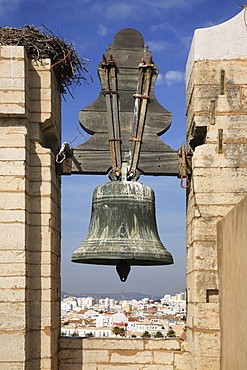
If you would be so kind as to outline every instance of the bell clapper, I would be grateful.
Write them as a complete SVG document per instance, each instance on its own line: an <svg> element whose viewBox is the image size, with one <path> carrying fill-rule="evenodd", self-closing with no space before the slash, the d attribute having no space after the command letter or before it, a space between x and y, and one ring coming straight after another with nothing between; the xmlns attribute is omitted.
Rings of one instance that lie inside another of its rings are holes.
<svg viewBox="0 0 247 370"><path fill-rule="evenodd" d="M117 265L116 268L116 269L121 281L124 282L126 281L129 273L131 269L131 267L128 262L127 260L120 260Z"/></svg>

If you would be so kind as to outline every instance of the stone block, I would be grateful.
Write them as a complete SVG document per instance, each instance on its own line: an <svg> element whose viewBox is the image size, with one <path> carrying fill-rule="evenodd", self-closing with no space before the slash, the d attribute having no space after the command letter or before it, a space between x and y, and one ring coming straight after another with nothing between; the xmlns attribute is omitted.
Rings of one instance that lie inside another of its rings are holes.
<svg viewBox="0 0 247 370"><path fill-rule="evenodd" d="M225 94L223 95L219 95L219 97L217 103L217 109L218 113L225 112L232 112L237 111L237 112L241 111L241 103L240 86L236 85L226 85L225 88Z"/></svg>
<svg viewBox="0 0 247 370"><path fill-rule="evenodd" d="M0 58L13 59L24 59L26 56L25 50L23 46L11 45L7 45L9 46L1 46L0 49Z"/></svg>
<svg viewBox="0 0 247 370"><path fill-rule="evenodd" d="M45 58L41 60L43 61L42 62L38 60L32 60L30 64L30 70L34 70L38 72L36 73L39 73L39 71L45 72L52 73L51 69L51 60L49 58Z"/></svg>
<svg viewBox="0 0 247 370"><path fill-rule="evenodd" d="M53 184L49 181L45 181L41 183L38 181L33 183L32 183L30 187L29 194L31 196L50 196L54 191L55 190Z"/></svg>
<svg viewBox="0 0 247 370"><path fill-rule="evenodd" d="M0 361L4 363L5 362L23 362L26 360L25 341L25 332L13 332L13 333L4 331L0 335ZM6 343L8 344L7 348L6 347ZM11 350L6 350L8 348L9 349L11 348Z"/></svg>
<svg viewBox="0 0 247 370"><path fill-rule="evenodd" d="M25 247L23 244L23 248L17 249L3 249L5 248L0 249L1 257L1 263L10 264L18 264L20 263L24 265L26 262L26 258Z"/></svg>
<svg viewBox="0 0 247 370"><path fill-rule="evenodd" d="M197 204L206 206L206 205L210 204L215 205L213 204L222 205L234 205L241 201L245 195L246 194L240 193L231 193L233 192L227 193L213 193L215 192L209 193L203 193L197 192L196 198Z"/></svg>
<svg viewBox="0 0 247 370"><path fill-rule="evenodd" d="M201 168L205 172L205 168L217 168L220 173L220 168L230 167L233 168L238 167L240 163L239 156L239 150L240 152L239 144L231 143L224 143L223 148L223 154L218 154L218 130L216 131L210 131L208 134L208 141L215 140L215 143L205 144L205 149L207 149L207 153L203 151L202 155L195 155L193 158L193 166L194 170L197 168Z"/></svg>
<svg viewBox="0 0 247 370"><path fill-rule="evenodd" d="M217 265L217 249L216 242L214 241L195 241L190 249L190 251L188 254L188 259L190 270L187 270L188 272L194 270L217 270L218 266ZM190 253L193 253L193 257L192 257Z"/></svg>
<svg viewBox="0 0 247 370"><path fill-rule="evenodd" d="M110 361L113 362L115 361L112 358L114 357L115 353L112 353L110 354L109 350L83 350L83 356L82 354L83 359L83 363L99 363L104 362L109 363ZM123 361L118 361L121 362Z"/></svg>
<svg viewBox="0 0 247 370"><path fill-rule="evenodd" d="M2 76L0 76L0 90L4 91L4 90L8 91L9 89L14 90L24 91L25 87L25 79L23 78L13 78Z"/></svg>
<svg viewBox="0 0 247 370"><path fill-rule="evenodd" d="M181 348L181 341L173 339L154 339L150 340L145 340L144 345L145 350L180 350Z"/></svg>
<svg viewBox="0 0 247 370"><path fill-rule="evenodd" d="M110 338L101 339L95 338L87 338L83 340L83 349L106 349L113 350L116 348L120 348L123 350L129 350L127 349L136 350L144 350L144 343L143 339L130 339L128 338L124 339L118 338L114 339Z"/></svg>
<svg viewBox="0 0 247 370"><path fill-rule="evenodd" d="M94 370L139 370L143 369L143 363L142 365L132 364L98 364L96 369ZM89 368L88 366L87 370L91 370L90 366ZM84 366L83 369L84 370Z"/></svg>
<svg viewBox="0 0 247 370"><path fill-rule="evenodd" d="M21 289L5 289L1 287L0 291L1 301L4 302L25 302L26 298L26 294L25 296L26 291L25 288Z"/></svg>
<svg viewBox="0 0 247 370"><path fill-rule="evenodd" d="M24 276L15 276L1 277L0 275L0 283L1 289L7 289L5 290L11 289L16 290L20 289L24 289L26 285L26 280Z"/></svg>
<svg viewBox="0 0 247 370"><path fill-rule="evenodd" d="M43 166L47 167L51 165L51 161L55 158L52 156L51 155L50 151L49 153L41 154L38 153L38 156L36 153L32 153L30 157L30 163L31 167L43 167Z"/></svg>
<svg viewBox="0 0 247 370"><path fill-rule="evenodd" d="M213 215L210 217L206 217L196 218L193 220L192 233L192 240L197 241L211 241L211 242L215 241L216 233L216 228L217 222L223 217L217 216L213 216ZM205 233L205 230L207 230L207 233Z"/></svg>
<svg viewBox="0 0 247 370"><path fill-rule="evenodd" d="M26 272L26 266L25 262L19 263L13 260L13 262L3 262L1 258L0 269L0 276L4 277L13 276L25 276ZM4 253L0 253L0 259L3 255L4 257ZM13 269L13 265L14 263L14 267ZM13 256L12 257L13 259Z"/></svg>
<svg viewBox="0 0 247 370"><path fill-rule="evenodd" d="M20 363L16 362L1 362L1 359L0 361L0 370L25 370L26 366L24 362L18 362Z"/></svg>
<svg viewBox="0 0 247 370"><path fill-rule="evenodd" d="M174 370L191 370L190 361L190 354L187 352L183 353L175 353L174 356Z"/></svg>
<svg viewBox="0 0 247 370"><path fill-rule="evenodd" d="M18 76L18 78L25 78L25 64L24 59L20 58L20 59L13 58L9 59L1 58L0 56L0 65L1 77L10 78L15 78L15 76Z"/></svg>
<svg viewBox="0 0 247 370"><path fill-rule="evenodd" d="M8 191L25 191L27 179L26 180L25 176L5 176L1 178L0 179L0 190L1 192Z"/></svg>
<svg viewBox="0 0 247 370"><path fill-rule="evenodd" d="M47 213L51 211L52 202L51 195L47 196L43 196L42 198L39 196L33 197L32 200L32 213Z"/></svg>
<svg viewBox="0 0 247 370"><path fill-rule="evenodd" d="M27 153L26 148L22 147L18 148L14 148L2 147L1 145L0 152L0 159L1 161L5 161L5 160L9 162L12 161L17 161L19 164L19 161L23 160L23 161L27 159Z"/></svg>
<svg viewBox="0 0 247 370"><path fill-rule="evenodd" d="M197 303L194 308L194 324L198 329L215 330L220 330L219 313L219 304L215 303Z"/></svg>
<svg viewBox="0 0 247 370"><path fill-rule="evenodd" d="M1 253L5 253L5 250L14 250L14 249L23 251L25 246L25 225L24 225L20 223L0 223L0 233L5 236L2 240L1 242L0 249ZM10 253L10 257L12 258L11 255Z"/></svg>
<svg viewBox="0 0 247 370"><path fill-rule="evenodd" d="M86 364L84 365L81 361L81 364L78 363L74 364L69 364L65 362L59 362L59 370L98 370L97 364L91 363L93 364Z"/></svg>
<svg viewBox="0 0 247 370"><path fill-rule="evenodd" d="M23 210L24 212L26 205L26 197L24 192L13 192L9 193L0 193L0 207L1 209L10 210Z"/></svg>
<svg viewBox="0 0 247 370"><path fill-rule="evenodd" d="M194 325L194 303L190 303L194 301L192 300L190 295L188 296L187 311L187 319L186 323L187 327L192 328ZM191 289L188 285L187 290L189 293L191 290ZM186 342L189 343L189 340ZM187 336L187 333L186 334Z"/></svg>
<svg viewBox="0 0 247 370"><path fill-rule="evenodd" d="M223 169L215 170L215 171L207 169L207 176L205 172L203 174L199 174L200 171L197 169L194 175L194 183L195 191L207 193L213 192L218 193L226 192L228 193L233 192L246 193L246 189L244 184L244 180L246 176L246 168L237 168L239 169L233 168L231 169L227 168Z"/></svg>
<svg viewBox="0 0 247 370"><path fill-rule="evenodd" d="M59 356L60 361L62 362L66 362L67 364L80 363L82 364L82 351L79 349L71 349L71 348L69 349L60 351ZM95 362L94 360L93 362ZM84 363L84 360L83 361Z"/></svg>
<svg viewBox="0 0 247 370"><path fill-rule="evenodd" d="M30 172L29 176L31 181L50 181L51 179L51 167L49 166L45 167L34 167L30 168Z"/></svg>
<svg viewBox="0 0 247 370"><path fill-rule="evenodd" d="M118 350L115 348L116 349L111 351L110 361L108 362L113 363L118 363L116 364L123 363L129 363L144 364L148 364L153 362L153 355L152 351L147 351L143 350L141 351L130 349L120 349ZM85 352L84 355L85 357Z"/></svg>
<svg viewBox="0 0 247 370"><path fill-rule="evenodd" d="M26 172L27 172L25 160L21 160L19 161L0 161L0 176L6 176L4 175L11 176L25 176Z"/></svg>
<svg viewBox="0 0 247 370"><path fill-rule="evenodd" d="M47 70L41 70L40 68L39 72L35 66L35 68L30 70L29 73L29 87L32 88L41 88L50 89L51 87L51 75L50 71L47 65Z"/></svg>
<svg viewBox="0 0 247 370"><path fill-rule="evenodd" d="M153 351L153 356L155 365L156 364L169 365L173 365L174 355L174 353L173 352L157 351Z"/></svg>
<svg viewBox="0 0 247 370"><path fill-rule="evenodd" d="M83 341L83 339L81 338L76 337L66 338L60 337L59 340L60 349L65 351L65 353L67 349L82 349Z"/></svg>
<svg viewBox="0 0 247 370"><path fill-rule="evenodd" d="M27 216L25 211L23 210L14 210L4 209L0 209L0 222L7 223L12 222L21 223L25 223L26 219Z"/></svg>
<svg viewBox="0 0 247 370"><path fill-rule="evenodd" d="M215 357L217 358L207 356L203 357L195 356L194 361L194 369L197 370L221 370L220 363L220 359L219 357Z"/></svg>
<svg viewBox="0 0 247 370"><path fill-rule="evenodd" d="M209 112L210 110L211 104L211 100L216 100L218 97L219 92L219 88L218 86L210 85L202 85L204 86L199 85L195 85L193 95L194 95L193 108L194 111L200 111Z"/></svg>
<svg viewBox="0 0 247 370"><path fill-rule="evenodd" d="M198 205L200 210L201 217L207 219L210 217L215 217L213 216L217 215L217 217L223 217L232 209L234 205L229 204L221 205L209 204L207 205Z"/></svg>
<svg viewBox="0 0 247 370"><path fill-rule="evenodd" d="M0 113L3 114L14 115L16 114L25 116L26 113L25 104L21 102L22 103L0 103Z"/></svg>
<svg viewBox="0 0 247 370"><path fill-rule="evenodd" d="M24 302L0 302L0 313L1 317L0 324L0 330L1 332L6 331L6 332L11 331L18 331L25 330L27 324L26 321L26 303Z"/></svg>
<svg viewBox="0 0 247 370"><path fill-rule="evenodd" d="M194 331L194 339L196 351L195 354L199 357L205 356L206 357L215 357L215 358L220 356L220 333L219 331L215 331L205 332Z"/></svg>
<svg viewBox="0 0 247 370"><path fill-rule="evenodd" d="M47 88L40 89L35 87L33 88L31 87L28 92L28 94L30 101L39 101L40 99L43 100L51 100L52 98L51 93L51 89Z"/></svg>
<svg viewBox="0 0 247 370"><path fill-rule="evenodd" d="M96 364L86 365L82 364L84 363L78 364L69 364L69 365L66 363L60 362L59 366L59 370L98 370Z"/></svg>
<svg viewBox="0 0 247 370"><path fill-rule="evenodd" d="M18 104L20 103L25 104L25 95L24 91L12 90L11 89L7 90L1 90L1 85L0 87L0 99L1 103L10 104Z"/></svg>
<svg viewBox="0 0 247 370"><path fill-rule="evenodd" d="M187 274L187 286L190 290L189 292L190 302L197 302L206 303L207 294L207 290L210 289L214 290L218 288L218 280L217 271L213 272L214 271L207 271L203 270L201 271L195 271Z"/></svg>

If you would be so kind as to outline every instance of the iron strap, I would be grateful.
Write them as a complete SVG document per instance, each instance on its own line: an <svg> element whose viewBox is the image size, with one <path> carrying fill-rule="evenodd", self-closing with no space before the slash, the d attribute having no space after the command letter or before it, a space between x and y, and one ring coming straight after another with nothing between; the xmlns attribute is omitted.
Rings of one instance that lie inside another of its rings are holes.
<svg viewBox="0 0 247 370"><path fill-rule="evenodd" d="M145 63L144 59L142 59L142 63L139 64L139 78L137 86L136 94L133 95L135 99L134 112L131 134L130 143L131 141L130 148L129 175L131 177L135 176L139 158L142 139L145 124L146 116L147 109L149 100L149 94L154 65L152 60L152 56L151 56L148 64Z"/></svg>
<svg viewBox="0 0 247 370"><path fill-rule="evenodd" d="M109 138L111 157L113 172L115 176L119 177L121 173L121 143L119 121L118 102L117 79L116 68L116 64L112 56L110 56L109 64L107 63L105 55L103 55L103 60L101 64L102 69L104 73L104 90L101 91L105 94L106 101L107 113L107 117L109 128Z"/></svg>

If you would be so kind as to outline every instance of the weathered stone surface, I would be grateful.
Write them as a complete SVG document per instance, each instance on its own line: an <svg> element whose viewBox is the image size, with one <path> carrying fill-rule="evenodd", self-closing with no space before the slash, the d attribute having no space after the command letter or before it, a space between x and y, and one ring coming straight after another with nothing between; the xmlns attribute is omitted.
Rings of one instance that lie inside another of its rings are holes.
<svg viewBox="0 0 247 370"><path fill-rule="evenodd" d="M87 339L83 341L83 349L107 349L111 350L116 348L127 349L131 348L133 350L144 350L144 342L142 339L138 340L130 339L129 338L125 339L121 339L121 338L117 339L107 338L103 339L93 338L87 338Z"/></svg>
<svg viewBox="0 0 247 370"><path fill-rule="evenodd" d="M145 350L180 350L181 348L181 341L172 339L154 339L150 340L145 340L144 345Z"/></svg>
<svg viewBox="0 0 247 370"><path fill-rule="evenodd" d="M174 370L191 370L190 362L189 361L190 357L188 352L186 353L175 353L174 356Z"/></svg>
<svg viewBox="0 0 247 370"><path fill-rule="evenodd" d="M165 353L164 351L154 351L153 353L154 363L158 364L169 365L173 365L174 355L174 353L172 352L168 353L170 352Z"/></svg>

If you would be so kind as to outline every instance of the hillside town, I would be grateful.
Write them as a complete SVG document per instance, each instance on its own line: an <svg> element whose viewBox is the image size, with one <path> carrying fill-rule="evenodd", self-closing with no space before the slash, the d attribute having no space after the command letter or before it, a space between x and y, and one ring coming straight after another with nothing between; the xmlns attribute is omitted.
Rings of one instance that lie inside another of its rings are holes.
<svg viewBox="0 0 247 370"><path fill-rule="evenodd" d="M186 298L185 293L179 293L173 296L166 294L163 298L156 300L148 298L127 300L123 297L119 301L114 299L105 297L99 298L92 296L83 297L75 296L64 297L61 303L61 336L68 336L93 337L106 337L151 338L175 337L184 338L186 330Z"/></svg>

